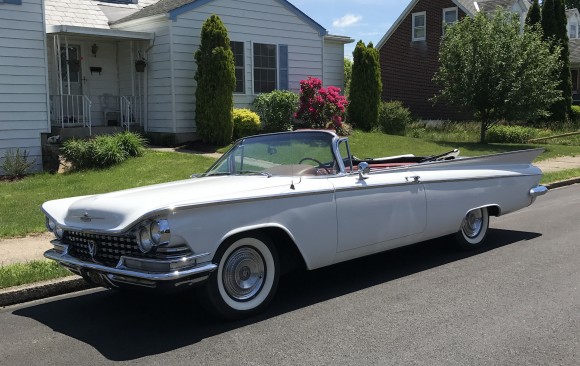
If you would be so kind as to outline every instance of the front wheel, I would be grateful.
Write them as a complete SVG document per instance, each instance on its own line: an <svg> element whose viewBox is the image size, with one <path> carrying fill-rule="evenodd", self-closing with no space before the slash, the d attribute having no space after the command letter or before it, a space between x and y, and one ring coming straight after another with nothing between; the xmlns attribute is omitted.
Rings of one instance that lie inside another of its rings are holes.
<svg viewBox="0 0 580 366"><path fill-rule="evenodd" d="M487 208L480 208L469 211L463 219L460 229L456 234L456 240L459 246L464 249L469 249L481 246L483 244L487 234L489 226L489 213Z"/></svg>
<svg viewBox="0 0 580 366"><path fill-rule="evenodd" d="M202 304L211 312L221 317L229 319L237 319L249 316L259 312L267 306L275 294L278 285L280 268L278 256L276 249L267 237L255 234L254 235L231 240L223 244L216 254L218 269L212 273L201 294Z"/></svg>

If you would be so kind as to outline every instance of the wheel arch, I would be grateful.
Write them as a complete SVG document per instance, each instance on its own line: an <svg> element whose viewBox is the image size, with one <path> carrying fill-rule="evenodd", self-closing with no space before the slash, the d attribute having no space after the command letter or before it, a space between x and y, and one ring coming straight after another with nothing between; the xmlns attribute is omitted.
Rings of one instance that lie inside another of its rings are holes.
<svg viewBox="0 0 580 366"><path fill-rule="evenodd" d="M267 225L259 225L234 229L223 236L217 249L216 253L225 245L233 240L246 236L250 236L254 233L258 233L267 236L272 242L278 251L281 267L281 275L296 269L308 269L309 267L306 258L296 243L295 239L289 230L282 225L274 224Z"/></svg>

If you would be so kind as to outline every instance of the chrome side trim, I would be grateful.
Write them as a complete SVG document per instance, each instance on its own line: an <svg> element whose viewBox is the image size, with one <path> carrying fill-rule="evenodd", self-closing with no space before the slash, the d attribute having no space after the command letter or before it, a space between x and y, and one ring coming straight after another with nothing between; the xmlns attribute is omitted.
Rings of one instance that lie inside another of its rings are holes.
<svg viewBox="0 0 580 366"><path fill-rule="evenodd" d="M69 267L69 266L91 270L94 270L102 273L136 278L151 281L168 281L182 279L190 276L201 275L214 271L217 267L217 265L210 263L201 264L189 269L178 271L159 273L153 273L136 271L123 268L114 268L105 266L98 264L81 261L67 254L62 254L53 249L44 252L44 256L49 259L54 260L63 265Z"/></svg>
<svg viewBox="0 0 580 366"><path fill-rule="evenodd" d="M547 193L548 189L546 186L538 185L538 186L531 188L529 192L529 195L534 198L545 194Z"/></svg>

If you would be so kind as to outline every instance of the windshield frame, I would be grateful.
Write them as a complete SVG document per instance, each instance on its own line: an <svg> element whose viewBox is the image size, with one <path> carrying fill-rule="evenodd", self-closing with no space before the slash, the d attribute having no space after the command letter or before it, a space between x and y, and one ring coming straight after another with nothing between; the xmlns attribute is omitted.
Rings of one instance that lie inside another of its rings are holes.
<svg viewBox="0 0 580 366"><path fill-rule="evenodd" d="M221 175L242 175L241 173L221 172L216 171L216 169L224 164L229 159L232 154L242 147L249 141L263 139L274 136L283 135L293 135L298 136L302 134L328 134L331 139L330 145L332 157L337 166L338 172L321 176L319 177L333 177L345 175L346 170L344 162L344 158L352 159L352 157L350 156L342 158L339 151L339 143L346 140L347 145L348 147L348 139L344 138L339 138L333 131L327 130L297 130L299 131L294 131L271 133L246 137L239 139L205 172L197 177L205 177ZM271 174L264 172L254 172L257 174L271 177ZM286 176L282 174L281 176Z"/></svg>

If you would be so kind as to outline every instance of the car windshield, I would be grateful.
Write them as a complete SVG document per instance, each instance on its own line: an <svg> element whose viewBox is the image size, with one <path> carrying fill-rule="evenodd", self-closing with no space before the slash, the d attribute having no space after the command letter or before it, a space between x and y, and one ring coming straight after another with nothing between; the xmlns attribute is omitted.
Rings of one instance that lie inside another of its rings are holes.
<svg viewBox="0 0 580 366"><path fill-rule="evenodd" d="M332 144L334 135L324 132L309 131L303 132L272 134L251 137L240 140L206 172L203 176L226 175L263 175L268 176L279 175L284 176L307 175L317 176L322 175L337 174L339 168L333 153Z"/></svg>

